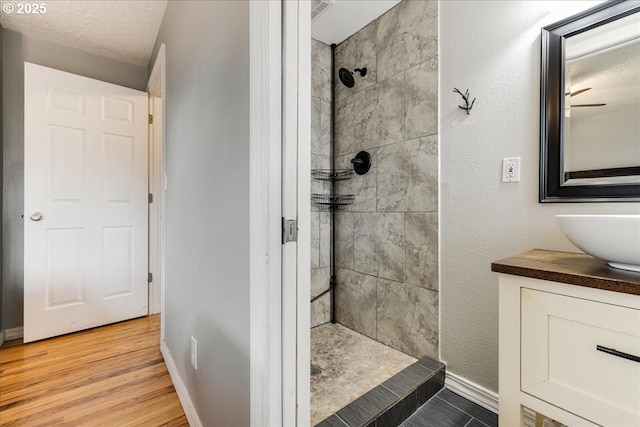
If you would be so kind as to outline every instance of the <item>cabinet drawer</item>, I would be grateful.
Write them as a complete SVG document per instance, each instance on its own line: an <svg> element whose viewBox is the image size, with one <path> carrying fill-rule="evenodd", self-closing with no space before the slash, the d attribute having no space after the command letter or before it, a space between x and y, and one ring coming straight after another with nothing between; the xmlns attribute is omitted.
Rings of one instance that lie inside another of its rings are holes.
<svg viewBox="0 0 640 427"><path fill-rule="evenodd" d="M640 356L640 310L523 288L521 292L521 390L525 392L604 426L640 426L640 363L598 350L599 346L635 356Z"/></svg>

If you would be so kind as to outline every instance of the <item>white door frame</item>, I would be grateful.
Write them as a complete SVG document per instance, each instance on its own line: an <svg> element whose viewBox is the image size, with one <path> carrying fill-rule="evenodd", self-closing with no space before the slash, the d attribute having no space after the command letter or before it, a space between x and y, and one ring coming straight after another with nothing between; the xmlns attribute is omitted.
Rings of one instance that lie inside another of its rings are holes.
<svg viewBox="0 0 640 427"><path fill-rule="evenodd" d="M250 2L250 193L250 412L251 426L269 426L282 425L281 316L281 265L280 224L281 140L282 131L281 116L281 1Z"/></svg>
<svg viewBox="0 0 640 427"><path fill-rule="evenodd" d="M250 324L251 426L310 425L309 359L310 311L310 261L310 33L310 3L304 0L290 1L270 0L250 3ZM298 241L282 246L282 216L298 220Z"/></svg>
<svg viewBox="0 0 640 427"><path fill-rule="evenodd" d="M310 26L303 23L310 20L310 1L284 1L283 6L283 175L282 183L283 199L282 208L284 218L296 218L298 222L297 242L287 243L283 248L283 287L282 291L283 345L283 426L306 426L310 424L310 178L310 85L310 49L311 41Z"/></svg>
<svg viewBox="0 0 640 427"><path fill-rule="evenodd" d="M149 231L149 247L150 271L153 275L153 280L149 288L149 314L161 313L161 340L164 339L164 321L163 317L164 307L164 276L165 254L164 193L166 189L164 150L165 133L164 116L165 107L166 51L164 42L160 47L153 66L147 86L147 91L150 97L150 112L154 117L153 123L150 127L150 141L149 150L150 156L149 167L150 171L149 182L149 191L153 196L153 202L150 206Z"/></svg>
<svg viewBox="0 0 640 427"><path fill-rule="evenodd" d="M310 330L311 326L310 311L310 234L311 188L311 2L304 0L298 2L297 14L291 17L297 27L297 32L290 35L297 38L296 60L298 72L296 77L297 89L297 97L296 101L298 110L297 123L297 162L293 167L297 169L297 208L298 228L297 261L297 281L296 285L297 297L295 304L297 329L295 337L290 338L296 340L297 364L297 388L296 392L297 426L310 426Z"/></svg>

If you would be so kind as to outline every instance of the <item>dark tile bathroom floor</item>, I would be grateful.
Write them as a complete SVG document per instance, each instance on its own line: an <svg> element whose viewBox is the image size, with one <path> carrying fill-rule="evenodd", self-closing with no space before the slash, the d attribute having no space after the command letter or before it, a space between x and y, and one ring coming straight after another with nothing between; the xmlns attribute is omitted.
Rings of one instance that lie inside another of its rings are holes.
<svg viewBox="0 0 640 427"><path fill-rule="evenodd" d="M498 415L482 407L447 389L443 389L417 410L415 413L402 423L401 427L497 427L498 423Z"/></svg>

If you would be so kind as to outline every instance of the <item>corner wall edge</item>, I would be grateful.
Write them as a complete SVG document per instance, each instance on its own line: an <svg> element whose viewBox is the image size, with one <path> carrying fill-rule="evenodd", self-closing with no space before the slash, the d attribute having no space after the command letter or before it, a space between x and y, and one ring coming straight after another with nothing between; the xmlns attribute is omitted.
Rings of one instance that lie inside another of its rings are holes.
<svg viewBox="0 0 640 427"><path fill-rule="evenodd" d="M161 341L160 345L161 355L162 353L168 371L173 384L190 426L193 427L203 427L195 407L184 383L179 375L177 368L165 341Z"/></svg>

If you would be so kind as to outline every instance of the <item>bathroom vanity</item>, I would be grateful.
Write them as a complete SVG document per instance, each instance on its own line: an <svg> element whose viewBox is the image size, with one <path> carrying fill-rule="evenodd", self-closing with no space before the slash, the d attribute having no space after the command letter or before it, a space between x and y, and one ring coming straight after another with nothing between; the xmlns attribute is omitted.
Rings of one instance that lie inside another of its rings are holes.
<svg viewBox="0 0 640 427"><path fill-rule="evenodd" d="M541 250L537 249L492 263L492 270L499 273L499 425L503 427L523 426L525 407L568 426L640 426L640 273L619 270L609 267L606 262L584 254Z"/></svg>

